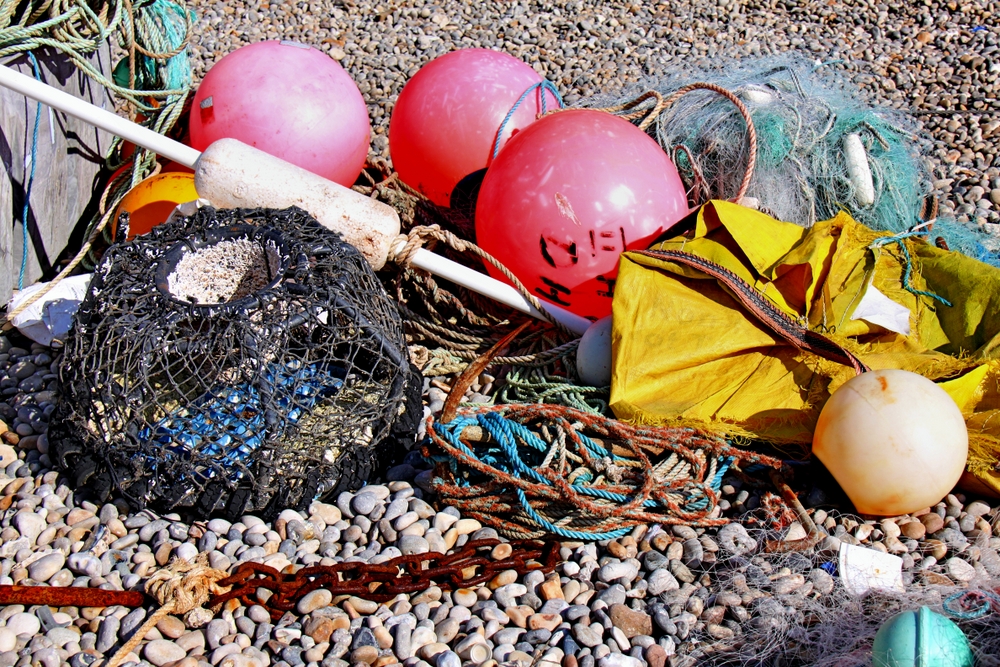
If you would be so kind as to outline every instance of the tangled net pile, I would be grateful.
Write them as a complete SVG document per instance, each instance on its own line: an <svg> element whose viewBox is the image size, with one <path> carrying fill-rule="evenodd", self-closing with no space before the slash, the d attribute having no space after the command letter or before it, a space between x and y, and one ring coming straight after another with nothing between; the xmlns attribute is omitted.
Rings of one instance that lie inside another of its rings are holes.
<svg viewBox="0 0 1000 667"><path fill-rule="evenodd" d="M925 585L917 581L907 584L905 592L873 590L860 597L848 592L837 577L832 577L833 589L820 595L773 595L760 597L746 605L751 617L731 639L717 640L702 631L695 631L688 655L697 660L697 664L718 667L748 667L809 665L813 667L866 667L872 664L872 646L876 634L883 624L898 613L926 606L956 622L967 637L978 667L997 667L1000 663L1000 606L991 606L990 601L1000 599L988 589L980 589L975 581L965 590L949 586ZM837 556L798 552L786 553L766 553L763 548L750 552L721 558L710 567L711 576L721 590L752 597L770 588L776 576L798 574L809 580L809 573L818 568L832 572L836 570ZM752 542L760 546L778 535L775 530L748 528ZM662 604L677 604L670 594L664 594Z"/></svg>
<svg viewBox="0 0 1000 667"><path fill-rule="evenodd" d="M845 210L858 221L878 231L905 232L919 223L925 199L931 192L932 181L926 141L920 138L915 120L900 111L871 107L853 98L845 81L829 66L818 65L795 55L780 55L745 64L729 63L712 70L671 73L648 81L638 88L598 95L579 103L583 106L609 108L642 124L674 160L688 189L692 206L713 199L729 199L737 193L749 156L746 122L732 102L705 90L688 93L667 107L657 102L694 81L707 81L734 92L749 109L757 135L757 163L746 195L759 201L762 209L781 220L809 226ZM948 248L1000 267L1000 257L983 245L990 237L955 221L939 218L928 231L931 241L941 238ZM874 187L874 201L868 202L849 170L843 142L850 135L856 135L863 144ZM637 105L633 104L641 94L650 91L657 93Z"/></svg>
<svg viewBox="0 0 1000 667"><path fill-rule="evenodd" d="M186 508L199 517L218 510L235 517L251 510L269 516L286 507L304 507L316 497L361 485L373 474L380 449L413 437L419 415L419 379L407 362L400 321L395 306L360 253L299 209L217 211L206 207L193 216L162 225L134 241L110 247L102 260L66 346L61 368L63 395L51 428L55 458L79 484L87 482L102 499L115 487L139 507Z"/></svg>
<svg viewBox="0 0 1000 667"><path fill-rule="evenodd" d="M525 538L552 535L569 539L599 540L620 537L640 524L723 525L717 505L722 476L733 463L762 464L777 468L781 461L729 446L724 440L689 428L637 427L587 412L554 405L505 405L462 414L447 423L428 423L425 456L436 462L434 488L442 500L510 537Z"/></svg>

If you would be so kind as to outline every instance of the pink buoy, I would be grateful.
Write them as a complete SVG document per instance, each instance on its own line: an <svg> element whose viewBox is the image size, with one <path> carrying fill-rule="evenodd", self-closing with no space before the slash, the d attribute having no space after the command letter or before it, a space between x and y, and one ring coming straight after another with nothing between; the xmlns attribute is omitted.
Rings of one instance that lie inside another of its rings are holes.
<svg viewBox="0 0 1000 667"><path fill-rule="evenodd" d="M364 165L368 150L371 130L366 103L356 85L345 70L331 57L311 47L291 42L265 41L242 47L222 58L207 73L193 100L190 122L191 146L201 151L220 138L233 138L345 186L353 185Z"/></svg>
<svg viewBox="0 0 1000 667"><path fill-rule="evenodd" d="M542 118L513 137L488 170L479 194L475 222L477 243L509 268L532 293L587 318L599 319L610 314L619 256L623 251L644 248L688 213L686 194L676 168L656 142L632 124L602 111L580 109L564 111ZM494 278L504 278L487 266Z"/></svg>
<svg viewBox="0 0 1000 667"><path fill-rule="evenodd" d="M403 88L392 112L389 133L389 145L394 168L403 182L418 190L439 206L450 206L453 191L460 181L486 168L491 159L497 134L505 118L524 93L544 80L529 65L510 55L485 49L463 49L443 55L421 68ZM536 87L525 98L505 125L500 140L501 146L516 132L534 122L544 105L547 109L559 108L559 100L551 93Z"/></svg>

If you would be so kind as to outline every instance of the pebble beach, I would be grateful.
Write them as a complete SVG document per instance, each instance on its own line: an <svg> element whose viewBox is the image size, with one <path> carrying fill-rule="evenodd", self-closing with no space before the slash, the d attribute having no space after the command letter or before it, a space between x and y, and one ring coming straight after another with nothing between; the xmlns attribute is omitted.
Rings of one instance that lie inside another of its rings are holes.
<svg viewBox="0 0 1000 667"><path fill-rule="evenodd" d="M227 604L214 616L165 616L122 663L147 667L499 667L689 667L712 662L745 640L803 623L816 605L842 594L829 568L843 543L864 546L902 557L904 587L945 594L1000 579L1000 502L955 494L914 514L878 520L851 515L829 480L800 490L800 498L824 536L814 549L777 558L763 554L766 538L801 539L807 531L798 521L774 530L763 509L768 489L731 474L722 480L720 510L732 522L722 527L648 526L615 540L592 543L564 542L555 573L503 571L482 587L452 590L435 587L383 603L316 590L277 621L260 605ZM804 3L726 0L690 3L533 2L529 3L320 0L295 3L190 2L198 18L189 50L198 80L217 59L245 44L267 39L295 40L321 48L346 67L368 102L373 127L372 156L388 158L388 124L394 101L406 80L429 60L460 47L500 49L524 60L559 88L568 104L670 71L794 51L821 62L834 61L867 101L913 113L927 135L941 213L1000 236L1000 105L997 101L1000 54L995 2ZM377 565L399 555L443 552L498 533L434 499L426 464L415 450L369 485L313 504L305 511L284 510L273 522L254 516L187 523L178 515L132 512L124 501L96 505L59 475L49 457L48 422L56 406L59 353L12 333L0 340L0 583L142 590L147 577L173 560L203 558L210 567L226 571L251 560L280 569L357 560ZM99 667L134 634L156 607L32 607L0 606L0 667ZM443 400L433 389L425 394L425 414L439 413ZM491 557L504 559L510 548L499 544Z"/></svg>

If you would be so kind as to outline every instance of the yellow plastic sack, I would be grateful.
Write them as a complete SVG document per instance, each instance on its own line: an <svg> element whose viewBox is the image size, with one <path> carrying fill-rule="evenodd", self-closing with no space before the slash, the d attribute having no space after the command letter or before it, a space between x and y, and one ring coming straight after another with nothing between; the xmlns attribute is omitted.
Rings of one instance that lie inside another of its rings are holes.
<svg viewBox="0 0 1000 667"><path fill-rule="evenodd" d="M715 201L700 208L693 231L652 248L689 251L735 272L792 318L847 348L873 369L896 368L916 372L936 381L955 399L966 418L970 434L970 457L962 485L1000 496L1000 270L954 252L944 251L916 237L898 238L866 228L845 214L805 229L731 203ZM619 419L646 424L693 424L730 435L760 438L777 444L809 447L818 414L832 391L855 374L852 369L798 350L760 324L718 281L694 268L635 253L624 253L621 260L613 308L611 407ZM952 305L919 292L934 294Z"/></svg>

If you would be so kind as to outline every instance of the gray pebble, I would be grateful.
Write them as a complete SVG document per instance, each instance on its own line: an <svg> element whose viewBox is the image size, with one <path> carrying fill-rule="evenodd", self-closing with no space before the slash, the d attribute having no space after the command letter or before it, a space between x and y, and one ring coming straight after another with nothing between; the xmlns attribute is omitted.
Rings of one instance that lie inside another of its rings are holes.
<svg viewBox="0 0 1000 667"><path fill-rule="evenodd" d="M229 627L227 622L221 619L214 619L207 624L204 630L206 640L206 644L209 649L215 649L219 647L222 639L229 634Z"/></svg>
<svg viewBox="0 0 1000 667"><path fill-rule="evenodd" d="M368 492L361 492L354 496L350 505L351 509L355 515L369 515L380 502L379 498L374 493Z"/></svg>
<svg viewBox="0 0 1000 667"><path fill-rule="evenodd" d="M596 630L593 626L577 623L572 628L574 638L580 645L592 648L601 644L603 640L603 631Z"/></svg>
<svg viewBox="0 0 1000 667"><path fill-rule="evenodd" d="M198 550L203 553L212 551L216 548L218 541L218 537L215 532L209 530L198 540Z"/></svg>
<svg viewBox="0 0 1000 667"><path fill-rule="evenodd" d="M429 549L428 541L422 537L414 535L403 535L399 537L396 545L404 555L428 553Z"/></svg>
<svg viewBox="0 0 1000 667"><path fill-rule="evenodd" d="M62 568L66 560L65 556L60 552L54 552L32 563L28 568L28 573L31 578L39 582L46 582Z"/></svg>
<svg viewBox="0 0 1000 667"><path fill-rule="evenodd" d="M435 659L435 667L462 667L462 662L458 655L452 651L444 651L437 655Z"/></svg>
<svg viewBox="0 0 1000 667"><path fill-rule="evenodd" d="M108 652L117 641L120 628L120 619L114 616L107 616L102 619L98 629L95 649L99 652L104 653Z"/></svg>
<svg viewBox="0 0 1000 667"><path fill-rule="evenodd" d="M146 610L138 607L126 615L121 621L121 626L119 632L119 636L126 639L131 637L134 632L144 621L146 617Z"/></svg>
<svg viewBox="0 0 1000 667"><path fill-rule="evenodd" d="M597 599L605 602L608 607L617 604L624 604L626 597L626 592L624 587L620 584L614 584L598 594Z"/></svg>
<svg viewBox="0 0 1000 667"><path fill-rule="evenodd" d="M633 562L611 562L601 567L597 575L599 580L606 583L610 583L623 578L630 581L635 579L638 574L638 569Z"/></svg>
<svg viewBox="0 0 1000 667"><path fill-rule="evenodd" d="M153 665L157 667L183 659L187 653L183 649L171 641L160 639L152 641L145 645L143 652L143 656Z"/></svg>

